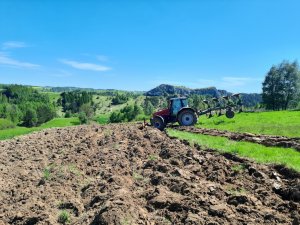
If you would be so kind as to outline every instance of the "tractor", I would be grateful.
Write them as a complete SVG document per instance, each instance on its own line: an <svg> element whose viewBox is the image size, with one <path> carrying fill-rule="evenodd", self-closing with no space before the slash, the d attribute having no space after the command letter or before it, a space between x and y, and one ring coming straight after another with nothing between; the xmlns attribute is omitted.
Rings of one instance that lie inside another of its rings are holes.
<svg viewBox="0 0 300 225"><path fill-rule="evenodd" d="M223 96L222 99L214 98L210 101L206 100L202 101L207 105L206 109L202 111L198 111L188 106L188 101L187 97L170 98L168 102L168 108L161 110L157 112L153 113L153 117L150 119L151 125L160 130L164 130L164 129L168 123L173 123L178 122L180 126L192 126L197 123L198 116L207 114L209 119L213 116L212 112L218 112L218 117L224 114L221 112L225 110L225 116L228 118L233 118L235 114L233 110L238 109L241 113L242 109L242 105L239 93L231 96Z"/></svg>

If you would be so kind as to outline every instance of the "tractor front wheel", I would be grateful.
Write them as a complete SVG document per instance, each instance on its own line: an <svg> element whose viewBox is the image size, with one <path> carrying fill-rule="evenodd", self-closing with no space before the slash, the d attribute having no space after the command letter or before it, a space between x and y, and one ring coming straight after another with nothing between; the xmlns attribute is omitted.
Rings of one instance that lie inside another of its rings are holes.
<svg viewBox="0 0 300 225"><path fill-rule="evenodd" d="M178 118L178 123L182 126L193 126L197 121L197 116L195 112L193 110L189 109L185 109L179 113Z"/></svg>
<svg viewBox="0 0 300 225"><path fill-rule="evenodd" d="M231 119L232 118L235 116L234 110L233 112L230 108L230 110L227 110L225 114L227 118Z"/></svg>
<svg viewBox="0 0 300 225"><path fill-rule="evenodd" d="M166 125L162 117L159 117L157 116L153 118L152 123L154 127L162 131L162 129L163 131Z"/></svg>

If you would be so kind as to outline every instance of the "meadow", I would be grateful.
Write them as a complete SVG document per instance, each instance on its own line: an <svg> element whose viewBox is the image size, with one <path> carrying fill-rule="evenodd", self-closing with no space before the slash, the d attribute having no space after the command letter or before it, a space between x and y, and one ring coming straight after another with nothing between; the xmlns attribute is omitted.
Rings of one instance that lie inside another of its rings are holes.
<svg viewBox="0 0 300 225"><path fill-rule="evenodd" d="M215 116L209 119L204 116L199 117L198 122L196 126L202 128L212 128L222 130L226 130L236 132L245 132L259 134L277 135L281 136L294 137L300 137L300 111L275 111L271 112L266 112L244 113L238 113L233 119L229 119L224 116L220 117Z"/></svg>

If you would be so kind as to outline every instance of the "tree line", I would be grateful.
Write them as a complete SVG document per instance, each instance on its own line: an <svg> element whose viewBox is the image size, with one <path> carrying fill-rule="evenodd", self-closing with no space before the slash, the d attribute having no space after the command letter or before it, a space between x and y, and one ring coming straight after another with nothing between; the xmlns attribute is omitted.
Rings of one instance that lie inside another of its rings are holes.
<svg viewBox="0 0 300 225"><path fill-rule="evenodd" d="M56 109L55 104L52 103L47 95L39 93L38 91L30 87L19 85L9 85L1 87L3 89L0 95L0 118L4 119L10 122L15 125L20 125L24 126L29 127L37 126L48 121L52 119L56 116Z"/></svg>

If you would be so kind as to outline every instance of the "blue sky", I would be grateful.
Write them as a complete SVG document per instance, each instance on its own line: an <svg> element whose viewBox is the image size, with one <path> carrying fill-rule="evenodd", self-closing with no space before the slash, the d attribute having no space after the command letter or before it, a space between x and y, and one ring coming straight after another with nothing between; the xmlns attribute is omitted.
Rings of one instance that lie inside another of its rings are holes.
<svg viewBox="0 0 300 225"><path fill-rule="evenodd" d="M291 61L300 59L300 1L294 0L158 0L112 0L106 1L80 0L0 0L0 83L14 83L47 86L69 86L131 90L148 90L162 83L166 83L196 88L212 86L234 92L261 92L261 83L269 68L285 59Z"/></svg>

